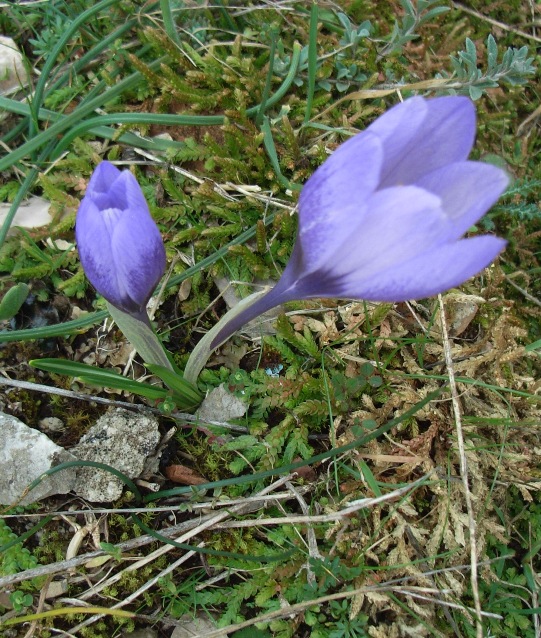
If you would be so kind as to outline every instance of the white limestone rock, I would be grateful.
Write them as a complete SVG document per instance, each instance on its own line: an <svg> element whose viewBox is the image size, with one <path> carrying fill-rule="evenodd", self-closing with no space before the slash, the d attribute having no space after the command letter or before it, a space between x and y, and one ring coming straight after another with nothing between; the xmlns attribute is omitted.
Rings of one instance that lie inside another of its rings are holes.
<svg viewBox="0 0 541 638"><path fill-rule="evenodd" d="M78 459L103 463L116 469L132 479L139 477L143 470L146 460L154 451L160 440L158 422L152 415L136 413L119 408L104 414L71 451ZM90 467L78 469L75 493L90 502L111 502L117 500L122 494L124 483L112 474L103 470Z"/></svg>
<svg viewBox="0 0 541 638"><path fill-rule="evenodd" d="M16 233L18 227L27 228L38 228L50 224L53 218L49 211L51 206L50 202L38 196L32 196L20 204L7 235L10 236ZM11 203L0 203L0 223L3 224L11 208Z"/></svg>
<svg viewBox="0 0 541 638"><path fill-rule="evenodd" d="M222 384L210 392L203 401L196 414L202 422L215 421L226 421L244 416L247 410L247 404L233 394L226 388L225 384Z"/></svg>
<svg viewBox="0 0 541 638"><path fill-rule="evenodd" d="M15 42L10 37L0 36L0 95L7 94L20 87L28 84L28 77L26 69L23 62L23 58Z"/></svg>
<svg viewBox="0 0 541 638"><path fill-rule="evenodd" d="M26 425L18 419L0 412L0 466L2 470L0 474L0 503L6 505L16 502L33 481L52 467L64 462L75 460L75 457L53 442L44 434ZM29 504L43 499L49 496L68 493L75 486L76 472L74 468L67 468L46 478L19 502L23 504Z"/></svg>

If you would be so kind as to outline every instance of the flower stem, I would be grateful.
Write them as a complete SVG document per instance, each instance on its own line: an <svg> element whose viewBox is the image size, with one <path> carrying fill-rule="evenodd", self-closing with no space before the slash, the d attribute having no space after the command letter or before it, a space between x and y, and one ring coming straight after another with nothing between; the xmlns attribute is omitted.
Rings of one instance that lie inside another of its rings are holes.
<svg viewBox="0 0 541 638"><path fill-rule="evenodd" d="M108 311L115 322L146 363L156 364L164 367L169 370L174 371L173 367L162 344L155 333L152 328L147 314L144 310L137 316L125 312L107 302Z"/></svg>
<svg viewBox="0 0 541 638"><path fill-rule="evenodd" d="M213 350L222 344L240 328L251 320L279 304L281 300L275 301L274 288L270 292L266 291L256 292L243 299L223 316L217 324L208 332L204 336L195 347L190 356L185 369L184 378L191 383L195 384L199 375L209 358Z"/></svg>

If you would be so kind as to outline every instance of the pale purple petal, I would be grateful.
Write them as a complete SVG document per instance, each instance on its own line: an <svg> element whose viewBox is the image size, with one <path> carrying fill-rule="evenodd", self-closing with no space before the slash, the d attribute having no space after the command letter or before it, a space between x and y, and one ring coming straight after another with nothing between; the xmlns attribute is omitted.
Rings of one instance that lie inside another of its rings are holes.
<svg viewBox="0 0 541 638"><path fill-rule="evenodd" d="M142 216L144 210L146 215L150 216L149 208L140 186L131 171L126 170L121 172L120 176L112 183L108 193L111 200L118 202L117 206L125 210L140 211Z"/></svg>
<svg viewBox="0 0 541 638"><path fill-rule="evenodd" d="M426 174L418 180L417 185L426 189L441 198L444 210L455 229L454 238L458 239L492 207L505 189L509 181L508 176L500 169L487 163L467 161L451 164Z"/></svg>
<svg viewBox="0 0 541 638"><path fill-rule="evenodd" d="M305 257L304 267L309 270L313 270L326 261L328 253L334 251L334 245L339 243L349 235L352 224L356 223L364 208L364 203L378 186L382 153L381 144L377 138L361 133L340 146L323 165L319 167L305 185L299 198L299 230L298 239L302 244L310 246L310 251ZM329 232L333 232L333 241L329 242Z"/></svg>
<svg viewBox="0 0 541 638"><path fill-rule="evenodd" d="M355 271L338 276L332 269L296 279L289 264L280 280L272 290L226 324L219 334L215 336L210 348L216 348L244 325L274 307L296 299L323 298L361 299L377 302L397 302L428 297L457 286L480 272L492 262L505 247L507 242L499 238L485 235L446 244L427 251L403 263L390 266L387 270L366 277L362 271Z"/></svg>
<svg viewBox="0 0 541 638"><path fill-rule="evenodd" d="M472 102L466 97L457 96L425 100L420 97L412 98L396 106L375 121L366 131L381 138L384 146L384 160L379 188L402 184L413 184L424 174L451 163L465 160L470 152L475 137L475 112Z"/></svg>
<svg viewBox="0 0 541 638"><path fill-rule="evenodd" d="M492 166L467 160L475 135L475 111L471 101L464 97L447 97L428 100L419 97L410 99L387 112L362 133L347 141L317 170L304 187L299 200L299 232L290 261L274 289L225 324L211 344L216 347L245 323L274 306L296 299L327 297L361 299L373 301L395 302L428 297L459 285L489 265L505 247L506 241L490 236L459 239L492 206L503 191L508 181L504 171Z"/></svg>
<svg viewBox="0 0 541 638"><path fill-rule="evenodd" d="M101 193L107 193L112 183L123 173L116 167L108 161L102 161L95 169L88 184L86 194L92 197L96 194Z"/></svg>
<svg viewBox="0 0 541 638"><path fill-rule="evenodd" d="M88 184L85 197L91 198L94 203L101 209L114 208L114 207L123 208L122 203L111 199L109 193L112 186L121 175L121 171L109 162L103 161L95 169Z"/></svg>
<svg viewBox="0 0 541 638"><path fill-rule="evenodd" d="M165 251L159 231L151 216L143 194L136 180L129 171L120 171L106 160L97 167L91 179L85 196L80 205L76 222L76 236L82 265L88 278L99 293L115 306L131 314L141 314L165 268Z"/></svg>
<svg viewBox="0 0 541 638"><path fill-rule="evenodd" d="M119 282L122 286L125 298L134 301L137 306L145 306L151 294L158 283L165 269L166 261L164 245L159 231L148 212L135 209L128 209L119 220L114 230L111 245L113 259Z"/></svg>
<svg viewBox="0 0 541 638"><path fill-rule="evenodd" d="M422 189L412 186L404 186L390 188L374 193L367 203L367 213L350 225L348 237L339 246L335 245L332 237L328 237L328 243L336 247L325 267L336 275L351 273L361 273L365 276L382 271L399 263L404 262L428 247L446 242L451 235L452 226L441 207L440 198Z"/></svg>
<svg viewBox="0 0 541 638"><path fill-rule="evenodd" d="M118 299L121 295L119 283L112 264L111 237L104 217L91 199L86 197L82 200L77 214L76 235L80 260L85 272L98 292L108 299Z"/></svg>
<svg viewBox="0 0 541 638"><path fill-rule="evenodd" d="M462 240L433 248L403 263L399 263L369 277L364 277L362 273L353 272L338 279L329 279L320 283L304 281L302 285L303 292L310 290L304 297L336 297L360 299L371 301L396 302L412 299L419 299L431 296L457 286L477 274L491 263L506 246L506 241L496 237L486 235Z"/></svg>

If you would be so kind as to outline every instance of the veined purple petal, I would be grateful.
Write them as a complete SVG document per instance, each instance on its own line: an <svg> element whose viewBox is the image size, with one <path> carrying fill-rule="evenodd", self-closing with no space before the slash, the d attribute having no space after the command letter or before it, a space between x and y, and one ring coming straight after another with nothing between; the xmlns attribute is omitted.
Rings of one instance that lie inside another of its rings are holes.
<svg viewBox="0 0 541 638"><path fill-rule="evenodd" d="M224 324L210 346L216 347L244 324L272 307L291 300L324 297L348 298L387 302L396 302L427 297L459 285L488 266L505 247L506 242L498 237L484 236L459 239L495 202L507 184L506 173L495 167L467 160L475 135L475 112L472 102L464 97L446 97L427 100L419 97L410 99L388 111L363 132L344 143L314 174L305 185L299 200L299 232L290 260L275 288Z"/></svg>
<svg viewBox="0 0 541 638"><path fill-rule="evenodd" d="M144 307L160 279L165 269L166 263L166 257L162 237L156 225L149 214L142 214L141 210L128 208L119 220L112 235L111 247L115 269L118 274L118 279L123 288L122 292L126 299L134 301L138 307Z"/></svg>
<svg viewBox="0 0 541 638"><path fill-rule="evenodd" d="M319 167L305 185L301 193L299 203L299 228L298 239L303 245L310 246L310 251L305 253L304 267L309 270L313 270L326 261L328 254L334 251L334 247L347 237L351 231L351 224L355 224L364 209L364 204L378 186L381 162L383 154L380 141L374 136L359 134L339 147L325 163ZM329 241L329 232L332 232L332 241Z"/></svg>
<svg viewBox="0 0 541 638"><path fill-rule="evenodd" d="M84 270L94 287L107 299L117 299L122 296L118 280L112 264L111 236L105 216L101 212L90 198L85 197L82 201L78 211L75 231L80 260ZM120 216L122 211L113 211Z"/></svg>
<svg viewBox="0 0 541 638"><path fill-rule="evenodd" d="M122 174L122 172L109 162L103 161L97 166L92 175L88 185L85 197L91 198L93 202L97 205L99 209L116 208L124 208L124 202L111 199L110 192L111 188Z"/></svg>
<svg viewBox="0 0 541 638"><path fill-rule="evenodd" d="M492 207L505 189L509 181L507 175L500 169L492 165L480 162L467 161L450 164L430 172L418 179L417 185L422 187L440 197L445 212L455 229L454 238L458 239Z"/></svg>
<svg viewBox="0 0 541 638"><path fill-rule="evenodd" d="M144 214L150 217L150 213L149 208L140 186L132 173L127 170L121 172L120 176L112 183L108 194L111 199L116 202L122 203L121 209L135 211L140 211L141 216Z"/></svg>
<svg viewBox="0 0 541 638"><path fill-rule="evenodd" d="M367 131L378 136L382 140L385 151L380 184L380 188L401 184L415 184L421 176L440 167L466 159L472 147L475 134L475 111L472 103L466 96L436 98L426 100L420 97L414 97L392 108L368 127Z"/></svg>
<svg viewBox="0 0 541 638"><path fill-rule="evenodd" d="M320 283L305 280L300 287L307 293L302 297L337 297L387 302L395 302L428 297L457 286L477 274L492 262L505 247L507 242L497 237L485 235L461 240L432 248L405 262L400 262L382 271L365 278L364 273L353 272L333 280L331 273L328 280Z"/></svg>
<svg viewBox="0 0 541 638"><path fill-rule="evenodd" d="M102 161L95 169L89 181L87 188L86 194L92 197L99 193L107 193L114 182L122 173L120 170L108 161Z"/></svg>
<svg viewBox="0 0 541 638"><path fill-rule="evenodd" d="M106 160L97 167L91 179L85 196L80 205L76 222L76 235L81 262L88 278L99 293L115 306L131 314L141 314L165 268L165 251L159 231L151 216L143 194L136 180L129 171L120 171Z"/></svg>
<svg viewBox="0 0 541 638"><path fill-rule="evenodd" d="M401 186L378 191L371 196L366 205L367 211L356 223L350 224L348 237L335 250L324 268L337 276L352 273L361 273L364 278L402 263L428 247L446 242L450 236L453 228L441 206L440 198L420 188L413 186ZM328 243L333 243L330 237Z"/></svg>

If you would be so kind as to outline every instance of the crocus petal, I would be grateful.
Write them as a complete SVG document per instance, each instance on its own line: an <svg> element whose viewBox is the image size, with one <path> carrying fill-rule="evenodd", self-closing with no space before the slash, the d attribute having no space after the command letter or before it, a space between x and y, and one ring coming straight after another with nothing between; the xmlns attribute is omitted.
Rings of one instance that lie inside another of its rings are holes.
<svg viewBox="0 0 541 638"><path fill-rule="evenodd" d="M459 239L495 202L508 183L504 172L495 167L467 160L475 135L475 111L471 101L464 97L445 97L428 100L412 98L388 111L363 132L347 141L309 179L300 195L298 236L289 262L276 286L265 296L250 300L235 316L222 320L211 336L210 347L216 347L245 323L268 309L291 300L325 297L360 299L379 302L395 302L428 297L459 285L488 266L505 247L506 242L498 237L484 236Z"/></svg>
<svg viewBox="0 0 541 638"><path fill-rule="evenodd" d="M121 171L108 161L102 161L96 168L93 173L87 187L86 194L92 197L93 195L101 193L107 193L112 183L121 175Z"/></svg>
<svg viewBox="0 0 541 638"><path fill-rule="evenodd" d="M457 286L478 273L491 263L505 247L506 241L499 238L485 235L461 240L433 248L403 263L365 278L361 273L353 272L338 279L322 281L316 293L314 284L314 292L304 297L336 297L360 299L371 301L395 302L428 297ZM309 281L303 281L298 288L311 290Z"/></svg>
<svg viewBox="0 0 541 638"><path fill-rule="evenodd" d="M125 169L111 185L109 191L109 196L113 202L117 202L116 206L125 210L139 211L143 212L150 217L150 213L149 208L140 186L132 173Z"/></svg>
<svg viewBox="0 0 541 638"><path fill-rule="evenodd" d="M501 169L486 163L469 161L451 164L426 174L417 181L417 185L422 187L441 198L443 208L455 230L453 238L458 239L492 207L505 189L509 181L507 176Z"/></svg>
<svg viewBox="0 0 541 638"><path fill-rule="evenodd" d="M117 275L112 262L111 237L106 221L102 213L90 198L86 197L82 200L77 214L76 229L76 237L80 260L84 270L93 285L99 293L107 299L117 299L121 297L120 288ZM121 210L116 212L121 215Z"/></svg>
<svg viewBox="0 0 541 638"><path fill-rule="evenodd" d="M112 234L111 247L115 270L118 274L118 279L122 287L121 293L126 305L133 301L137 307L144 307L148 301L149 295L154 289L159 281L164 271L166 263L165 251L162 239L158 229L149 214L142 214L142 211L128 209L119 219Z"/></svg>
<svg viewBox="0 0 541 638"><path fill-rule="evenodd" d="M427 191L413 186L392 187L375 193L367 202L368 213L361 217L356 224L351 224L348 239L335 248L335 252L324 268L331 271L336 275L358 272L367 277L372 273L378 272L393 266L397 267L427 247L445 242L451 235L452 227L441 206L441 199Z"/></svg>
<svg viewBox="0 0 541 638"><path fill-rule="evenodd" d="M111 188L123 173L108 161L103 161L98 166L92 175L88 185L85 197L91 198L98 208L103 210L109 208L124 208L122 196L122 201L111 199L110 194Z"/></svg>
<svg viewBox="0 0 541 638"><path fill-rule="evenodd" d="M351 231L351 224L355 223L365 202L378 185L381 163L383 154L380 141L373 136L361 134L350 139L337 149L325 163L318 168L304 186L299 199L299 228L298 241L311 248L305 255L304 267L312 271L326 261L328 254L334 250L334 246L347 237ZM331 231L333 236L331 243L328 236Z"/></svg>
<svg viewBox="0 0 541 638"><path fill-rule="evenodd" d="M76 222L76 236L82 265L88 278L95 288L113 305L130 314L139 316L144 312L146 304L165 269L165 251L159 231L153 220L141 189L133 175L128 171L121 171L105 160L94 171L85 196L80 205Z"/></svg>
<svg viewBox="0 0 541 638"><path fill-rule="evenodd" d="M412 98L392 108L368 127L367 131L378 136L382 140L385 151L380 184L380 188L400 184L412 184L427 172L452 163L465 160L470 152L475 137L475 111L472 103L467 97L455 96L428 100L418 97Z"/></svg>

